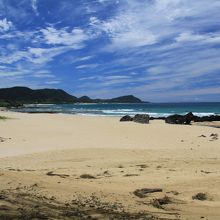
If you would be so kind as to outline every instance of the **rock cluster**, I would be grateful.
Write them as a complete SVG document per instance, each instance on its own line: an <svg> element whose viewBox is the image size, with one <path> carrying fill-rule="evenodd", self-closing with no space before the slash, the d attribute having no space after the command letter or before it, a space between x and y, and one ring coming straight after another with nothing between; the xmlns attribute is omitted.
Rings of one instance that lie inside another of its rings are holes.
<svg viewBox="0 0 220 220"><path fill-rule="evenodd" d="M122 122L129 121L133 121L139 123L145 124L149 124L150 117L148 116L150 115L144 114L137 114L133 117L132 117L128 115L123 116L120 120Z"/></svg>
<svg viewBox="0 0 220 220"><path fill-rule="evenodd" d="M220 121L220 115L216 115L204 116L200 117L195 115L191 112L190 112L185 115L179 115L177 114L171 115L167 117L159 117L157 118L151 117L147 114L137 114L133 117L132 117L128 115L123 116L120 120L122 122L129 121L133 121L138 123L149 124L149 120L159 119L161 120L165 120L166 123L171 124L184 124L188 125L191 124L192 121L197 122L207 122Z"/></svg>
<svg viewBox="0 0 220 220"><path fill-rule="evenodd" d="M199 122L205 122L220 121L220 116L218 115L203 116L201 117L193 115L193 113L191 112L185 115L177 115L177 114L169 116L165 119L165 122L171 124L189 124L192 122L190 121Z"/></svg>

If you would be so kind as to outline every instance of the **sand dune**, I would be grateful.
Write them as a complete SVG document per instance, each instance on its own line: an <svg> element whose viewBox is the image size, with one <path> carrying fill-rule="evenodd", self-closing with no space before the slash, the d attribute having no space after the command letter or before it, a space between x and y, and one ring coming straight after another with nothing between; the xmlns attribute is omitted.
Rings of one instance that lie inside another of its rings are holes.
<svg viewBox="0 0 220 220"><path fill-rule="evenodd" d="M50 215L58 219L75 217L81 219L91 216L100 219L153 219L152 216L168 219L220 219L220 143L219 138L215 139L210 134L220 134L219 129L205 126L197 126L169 125L161 121L152 121L149 125L145 125L128 122L120 123L118 118L77 116L71 115L28 114L20 113L3 112L0 114L12 118L0 122L0 136L3 140L0 144L0 216L5 215L4 208L10 210L11 215L18 216L22 214L16 209L22 207L30 215L38 215L30 207L38 206L40 212L46 216ZM141 198L135 195L133 191L144 188L161 188L162 192L151 193ZM205 193L207 198L203 201L191 198L198 193ZM29 201L31 205L24 201ZM57 210L56 212L48 210Z"/></svg>

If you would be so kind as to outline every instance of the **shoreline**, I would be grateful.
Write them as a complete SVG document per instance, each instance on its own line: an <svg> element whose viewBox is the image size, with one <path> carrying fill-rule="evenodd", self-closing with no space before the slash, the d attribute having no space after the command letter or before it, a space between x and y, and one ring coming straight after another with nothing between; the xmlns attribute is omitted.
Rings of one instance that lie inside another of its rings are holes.
<svg viewBox="0 0 220 220"><path fill-rule="evenodd" d="M182 219L187 219L197 220L203 216L205 219L218 220L220 215L219 169L220 163L220 156L219 139L213 139L212 134L220 134L220 129L210 127L193 125L171 125L159 120L150 121L150 124L140 124L132 122L119 123L119 118L111 117L96 117L61 114L34 114L7 112L1 112L0 115L6 116L11 119L0 121L0 137L4 138L0 145L0 179L1 183L0 190L1 195L0 204L0 217L1 213L1 206L6 206L11 214L18 208L23 208L25 212L34 215L33 208L36 205L40 206L37 210L47 216L54 216L47 207L54 207L58 216L69 218L68 214L77 219L76 213L85 217L90 215L99 219L110 218L111 214L115 214L115 219ZM163 192L150 193L146 197L140 198L134 194L135 190L161 188ZM198 193L204 193L208 196L205 201L191 199ZM165 196L169 197L166 204L159 203ZM26 200L30 201L29 209ZM71 214L71 209L76 211Z"/></svg>

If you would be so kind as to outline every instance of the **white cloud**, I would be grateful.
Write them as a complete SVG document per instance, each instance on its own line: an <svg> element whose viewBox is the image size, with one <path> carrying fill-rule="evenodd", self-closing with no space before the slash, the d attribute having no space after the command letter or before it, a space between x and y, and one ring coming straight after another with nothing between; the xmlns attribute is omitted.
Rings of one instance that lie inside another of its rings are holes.
<svg viewBox="0 0 220 220"><path fill-rule="evenodd" d="M115 16L106 20L101 20L96 17L90 17L90 25L97 34L106 33L112 43L106 49L116 50L134 48L142 46L150 46L161 42L164 40L172 40L179 35L178 40L185 38L193 37L194 41L198 39L201 40L204 36L197 35L193 36L186 33L191 33L194 29L199 32L200 27L203 28L208 27L212 24L217 24L217 22L220 18L220 14L218 13L220 6L220 1L214 0L211 3L205 0L198 1L184 0L186 1L178 0L155 0L151 1L147 0L141 1L121 1L124 2L120 6ZM212 42L219 42L219 36L208 36L207 43ZM190 22L185 20L190 18ZM211 13L214 16L210 16Z"/></svg>
<svg viewBox="0 0 220 220"><path fill-rule="evenodd" d="M51 85L58 84L62 81L58 80L53 80L55 81L48 81L45 83Z"/></svg>
<svg viewBox="0 0 220 220"><path fill-rule="evenodd" d="M28 58L30 62L37 63L47 63L51 61L55 57L69 50L69 48L64 46L60 46L62 47L46 48L33 48L29 47L27 52L29 57Z"/></svg>
<svg viewBox="0 0 220 220"><path fill-rule="evenodd" d="M52 8L49 15L59 22L50 25L45 22L43 26L30 30L17 30L10 21L6 19L0 20L0 38L3 43L0 49L0 69L1 79L7 76L18 77L29 74L37 81L45 77L49 83L58 81L48 69L55 68L49 64L58 56L64 55L59 61L59 65L71 65L76 67L74 78L77 87L77 78L81 82L79 86L83 88L90 88L91 92L107 90L115 93L136 93L140 96L147 95L161 97L175 95L176 91L180 93L199 86L217 85L219 77L220 63L219 59L220 55L219 49L215 44L220 44L220 33L217 28L220 17L220 0L209 1L205 0L196 1L188 0L134 0L130 1L124 0L119 1L103 0L88 1L75 5L69 0L58 3L60 14L52 14ZM9 13L14 22L23 22L28 20L27 24L40 25L33 21L33 13L38 14L38 0L22 0L12 17L12 8ZM24 10L26 15L19 16L25 1L29 8ZM8 68L20 62L21 68ZM109 10L104 19L100 11L105 12ZM68 26L77 23L83 26ZM79 50L86 47L90 45L86 50ZM113 52L106 56L106 52ZM124 89L113 90L120 87ZM86 10L87 5L91 10ZM81 19L74 23L77 18ZM89 24L83 22L88 22L90 16Z"/></svg>
<svg viewBox="0 0 220 220"><path fill-rule="evenodd" d="M99 64L82 64L84 65L80 65L76 66L76 69L80 69L91 68L95 68L99 66Z"/></svg>
<svg viewBox="0 0 220 220"><path fill-rule="evenodd" d="M84 42L89 39L89 37L87 33L85 33L85 31L79 28L74 28L69 31L65 28L60 29L56 29L53 27L47 27L46 29L42 29L41 31L43 35L43 39L45 42L46 43L50 45L63 45L70 46L75 49L79 49L83 47L84 47Z"/></svg>
<svg viewBox="0 0 220 220"><path fill-rule="evenodd" d="M71 49L69 47L61 46L62 47L46 48L36 48L30 47L26 50L21 50L11 51L13 52L7 55L1 56L0 57L0 63L7 64L11 64L15 63L19 61L24 61L36 64L45 64L53 60L53 58Z"/></svg>
<svg viewBox="0 0 220 220"><path fill-rule="evenodd" d="M121 15L118 17L111 19L107 21L101 21L96 18L97 17L92 17L90 18L91 26L99 31L103 31L103 32L107 33L112 43L111 47L121 49L125 48L129 48L143 46L155 44L157 41L156 37L153 33L142 26L138 24L137 18L139 18L134 14L129 13L127 14L128 13Z"/></svg>
<svg viewBox="0 0 220 220"><path fill-rule="evenodd" d="M86 61L91 59L95 56L87 56L83 57L81 57L81 58L77 60L79 61Z"/></svg>
<svg viewBox="0 0 220 220"><path fill-rule="evenodd" d="M109 80L113 80L118 79L116 80L120 79L118 80L123 79L127 79L131 78L131 76L121 75L114 75L110 76L106 76L105 79Z"/></svg>
<svg viewBox="0 0 220 220"><path fill-rule="evenodd" d="M220 43L220 33L216 33L200 34L194 34L190 32L183 32L185 33L181 33L176 39L177 42L190 42L207 43Z"/></svg>
<svg viewBox="0 0 220 220"><path fill-rule="evenodd" d="M161 66L153 66L147 69L147 71L148 73L154 75L161 74L169 72L169 68Z"/></svg>
<svg viewBox="0 0 220 220"><path fill-rule="evenodd" d="M40 70L41 71L37 71L32 74L33 77L40 78L54 78L56 77L52 74L51 73L50 71L46 71Z"/></svg>
<svg viewBox="0 0 220 220"><path fill-rule="evenodd" d="M31 5L34 12L36 16L39 16L39 13L37 5L37 0L31 0Z"/></svg>
<svg viewBox="0 0 220 220"><path fill-rule="evenodd" d="M3 18L5 19L0 20L0 32L5 32L10 30L13 26L12 22L7 20L7 18Z"/></svg>

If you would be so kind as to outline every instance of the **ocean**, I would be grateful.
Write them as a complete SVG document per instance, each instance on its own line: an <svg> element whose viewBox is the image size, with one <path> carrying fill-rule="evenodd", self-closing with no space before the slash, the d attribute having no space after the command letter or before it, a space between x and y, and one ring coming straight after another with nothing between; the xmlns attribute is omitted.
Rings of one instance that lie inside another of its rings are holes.
<svg viewBox="0 0 220 220"><path fill-rule="evenodd" d="M182 115L191 112L198 116L203 116L215 114L220 115L220 102L216 103L152 103L130 104L87 104L35 104L25 105L25 107L15 111L30 112L47 112L62 113L73 114L84 115L97 116L95 115L104 116L120 116L127 115L144 114L148 114L153 117L165 117L174 114L180 114Z"/></svg>

